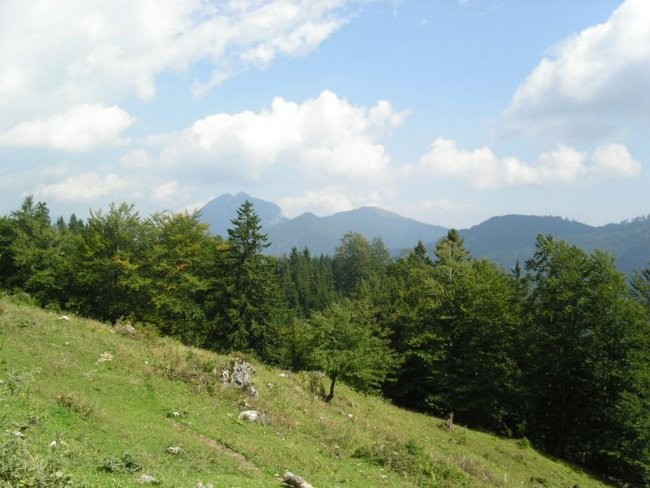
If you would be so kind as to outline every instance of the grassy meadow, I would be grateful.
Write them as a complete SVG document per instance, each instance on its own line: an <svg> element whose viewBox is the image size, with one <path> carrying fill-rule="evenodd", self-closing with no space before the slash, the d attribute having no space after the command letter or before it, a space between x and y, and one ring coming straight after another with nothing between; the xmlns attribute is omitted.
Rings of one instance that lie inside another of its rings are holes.
<svg viewBox="0 0 650 488"><path fill-rule="evenodd" d="M142 328L134 336L117 332L119 328L73 316L61 321L60 315L42 310L16 298L4 296L0 304L0 486L58 486L117 487L140 486L144 474L154 477L161 487L195 487L198 480L219 487L280 487L285 470L301 475L315 487L482 487L505 486L589 488L608 485L579 469L537 453L526 440L502 439L458 426L448 429L443 420L398 409L379 397L361 395L341 384L332 403L323 402L320 391L328 382L315 373L291 373L253 362L257 372L252 380L259 394L254 398L237 389L221 386L221 370L233 357L191 348ZM238 420L239 412L251 409L265 413L272 421L267 425ZM168 447L181 447L178 454L169 453Z"/></svg>

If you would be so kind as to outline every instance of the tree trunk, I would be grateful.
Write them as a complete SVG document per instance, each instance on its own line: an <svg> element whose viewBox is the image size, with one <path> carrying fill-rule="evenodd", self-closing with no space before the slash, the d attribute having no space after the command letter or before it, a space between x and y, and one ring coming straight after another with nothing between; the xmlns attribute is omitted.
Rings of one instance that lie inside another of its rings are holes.
<svg viewBox="0 0 650 488"><path fill-rule="evenodd" d="M334 397L334 391L337 378L337 374L333 374L331 378L330 390L328 395L325 400L326 402L330 402Z"/></svg>

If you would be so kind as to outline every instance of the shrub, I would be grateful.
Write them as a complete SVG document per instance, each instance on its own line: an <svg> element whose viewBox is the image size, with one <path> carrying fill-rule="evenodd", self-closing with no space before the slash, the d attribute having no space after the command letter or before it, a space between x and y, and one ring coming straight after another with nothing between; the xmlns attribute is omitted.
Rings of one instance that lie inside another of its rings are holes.
<svg viewBox="0 0 650 488"><path fill-rule="evenodd" d="M8 374L4 383L6 387L11 395L17 395L26 389L29 384L34 380L34 375L40 372L39 368L35 368L29 371L25 370L18 372L12 369Z"/></svg>
<svg viewBox="0 0 650 488"><path fill-rule="evenodd" d="M62 393L57 396L56 400L57 404L63 407L68 408L79 415L84 418L88 418L93 414L94 408L87 400L83 399L71 394L66 393Z"/></svg>
<svg viewBox="0 0 650 488"><path fill-rule="evenodd" d="M23 439L13 436L8 436L0 440L0 486L31 488L49 487L54 488L64 488L73 486L71 476L63 471L58 460L52 458L43 460L33 457L29 451Z"/></svg>
<svg viewBox="0 0 650 488"><path fill-rule="evenodd" d="M99 470L114 473L131 473L139 471L143 468L133 457L130 453L126 452L119 458L113 457L107 457L98 468Z"/></svg>

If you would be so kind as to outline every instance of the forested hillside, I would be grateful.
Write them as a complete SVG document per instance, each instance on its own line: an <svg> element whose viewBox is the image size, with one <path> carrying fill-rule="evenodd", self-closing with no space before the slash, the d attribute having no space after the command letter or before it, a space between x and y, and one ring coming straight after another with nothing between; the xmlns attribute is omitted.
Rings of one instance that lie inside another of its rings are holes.
<svg viewBox="0 0 650 488"><path fill-rule="evenodd" d="M460 231L468 248L475 256L486 257L508 269L512 268L518 259L521 263L531 258L535 251L534 240L538 234L550 234L569 243L577 246L587 252L591 252L597 249L609 252L614 256L617 268L627 274L631 274L647 266L650 261L650 218L640 217L629 221L597 227L586 225L579 222L557 217L545 217L521 215L508 215L492 218L478 225Z"/></svg>
<svg viewBox="0 0 650 488"><path fill-rule="evenodd" d="M314 256L306 248L278 258L262 253L270 245L251 202L246 201L238 208L225 237L212 236L196 214L161 213L142 218L133 206L121 204L82 220L75 216L51 223L47 205L27 197L19 209L0 219L0 284L5 290L27 292L42 306L115 323L124 319L151 327L191 345L222 352L241 351L290 370L322 370L329 378L323 400L335 400L339 381L362 391L379 391L400 406L443 417L453 416L453 422L527 440L545 452L641 487L650 482L650 324L650 270L637 274L631 288L609 255L596 250L591 253L550 236L537 236L532 257L509 273L491 261L472 257L458 232L452 229L429 250L420 242L395 260L380 238L370 240L358 233L346 233L332 257Z"/></svg>

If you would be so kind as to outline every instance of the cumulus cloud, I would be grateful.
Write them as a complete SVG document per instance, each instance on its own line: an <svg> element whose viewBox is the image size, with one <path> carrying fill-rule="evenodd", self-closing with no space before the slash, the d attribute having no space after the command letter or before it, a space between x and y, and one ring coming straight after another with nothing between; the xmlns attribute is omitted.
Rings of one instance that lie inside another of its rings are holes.
<svg viewBox="0 0 650 488"><path fill-rule="evenodd" d="M51 198L58 202L79 202L92 201L106 196L113 195L117 192L124 191L132 188L133 180L114 174L102 175L96 172L89 172L81 174L69 176L59 182L40 186L36 192L39 197L46 198Z"/></svg>
<svg viewBox="0 0 650 488"><path fill-rule="evenodd" d="M460 149L454 140L439 138L433 142L429 151L414 165L408 166L405 170L409 175L424 174L449 177L466 181L476 188L495 188L511 186L544 185L560 184L567 185L597 182L607 178L637 177L641 171L641 164L634 159L627 148L620 144L610 144L597 147L590 155L567 145L558 145L555 149L542 153L531 165L514 157L499 158L487 147L471 150Z"/></svg>
<svg viewBox="0 0 650 488"><path fill-rule="evenodd" d="M423 222L450 227L459 227L461 222L467 220L468 217L483 213L481 209L476 207L472 204L447 198L433 199L422 198L414 201L398 203L393 209L396 213L409 216Z"/></svg>
<svg viewBox="0 0 650 488"><path fill-rule="evenodd" d="M353 188L343 185L333 185L313 191L306 191L298 196L281 198L278 202L285 216L294 217L306 212L310 212L320 215L330 215L334 213L346 211L366 205L382 206L391 192L391 188L385 188L381 191L370 189Z"/></svg>
<svg viewBox="0 0 650 488"><path fill-rule="evenodd" d="M63 0L54 3L47 0L7 0L0 3L0 30L4 39L0 46L0 130L34 117L36 113L61 111L70 106L117 99L133 93L145 100L155 97L155 77L162 73L189 70L200 62L212 69L206 79L196 78L194 89L200 95L243 69L265 66L281 55L296 56L310 52L348 20L361 0L233 0L218 3L204 0L181 0L147 1L114 0L110 2Z"/></svg>
<svg viewBox="0 0 650 488"><path fill-rule="evenodd" d="M650 84L650 3L646 0L626 0L610 17L606 22L590 27L558 44L547 58L543 59L517 90L504 116L512 128L530 130L539 133L561 133L573 137L610 135L621 131L619 120L648 120L647 114L650 109L650 92L647 88Z"/></svg>
<svg viewBox="0 0 650 488"><path fill-rule="evenodd" d="M75 107L65 112L55 114L49 117L20 123L0 135L0 145L15 146L35 146L77 152L86 151L98 146L112 145L121 142L119 137L121 133L133 123L134 119L122 109L116 106L106 107L100 104L88 104Z"/></svg>
<svg viewBox="0 0 650 488"><path fill-rule="evenodd" d="M258 112L246 111L234 114L220 113L199 120L178 133L160 135L149 138L148 147L135 149L122 158L122 164L132 168L166 170L184 174L188 179L199 173L203 180L208 173L216 180L258 181L273 168L281 168L293 176L312 180L325 179L329 181L357 181L361 179L374 182L383 180L390 161L384 147L378 140L380 135L405 121L406 113L397 111L387 102L381 101L371 108L354 106L330 91L324 91L317 98L309 99L299 104L279 97L274 99L270 108Z"/></svg>

